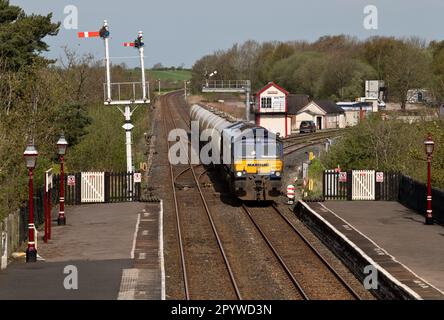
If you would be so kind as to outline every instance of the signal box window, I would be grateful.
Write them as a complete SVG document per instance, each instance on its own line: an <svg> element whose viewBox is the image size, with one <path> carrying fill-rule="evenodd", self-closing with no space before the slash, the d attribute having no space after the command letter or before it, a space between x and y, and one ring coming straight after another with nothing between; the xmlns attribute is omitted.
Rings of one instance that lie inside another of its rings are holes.
<svg viewBox="0 0 444 320"><path fill-rule="evenodd" d="M264 97L262 98L261 99L261 108L271 108L272 106L272 98L270 97Z"/></svg>

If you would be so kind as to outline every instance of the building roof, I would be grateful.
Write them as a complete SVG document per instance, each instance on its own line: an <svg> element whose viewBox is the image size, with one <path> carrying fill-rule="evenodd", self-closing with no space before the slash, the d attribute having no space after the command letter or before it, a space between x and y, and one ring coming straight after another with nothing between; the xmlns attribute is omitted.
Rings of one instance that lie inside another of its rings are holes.
<svg viewBox="0 0 444 320"><path fill-rule="evenodd" d="M258 96L262 93L267 90L271 87L273 86L277 88L277 89L281 91L286 95L287 95L290 93L278 85L273 82L269 82L266 86L257 92L256 95Z"/></svg>
<svg viewBox="0 0 444 320"><path fill-rule="evenodd" d="M314 101L317 105L323 109L327 114L331 114L344 113L344 110L331 100L316 100L318 101Z"/></svg>
<svg viewBox="0 0 444 320"><path fill-rule="evenodd" d="M306 113L312 115L312 116L316 116L320 114L318 114L309 110L303 110L302 112L302 110L297 113L299 114Z"/></svg>
<svg viewBox="0 0 444 320"><path fill-rule="evenodd" d="M361 109L364 110L372 109L372 105L370 102L366 102L355 101L351 102L337 102L337 106L341 107L344 111L347 110L347 111L352 110L352 111L361 110Z"/></svg>
<svg viewBox="0 0 444 320"><path fill-rule="evenodd" d="M287 96L287 100L288 114L296 114L310 102L310 99L308 95L302 94L291 94Z"/></svg>

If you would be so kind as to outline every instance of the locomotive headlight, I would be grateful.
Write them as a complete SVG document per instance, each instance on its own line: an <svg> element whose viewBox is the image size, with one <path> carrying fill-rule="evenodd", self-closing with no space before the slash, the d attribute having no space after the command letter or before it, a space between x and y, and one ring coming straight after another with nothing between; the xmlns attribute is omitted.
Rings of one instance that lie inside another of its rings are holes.
<svg viewBox="0 0 444 320"><path fill-rule="evenodd" d="M235 174L239 177L240 177L244 174L240 171Z"/></svg>
<svg viewBox="0 0 444 320"><path fill-rule="evenodd" d="M275 174L278 178L281 174L281 172L280 171L276 171Z"/></svg>

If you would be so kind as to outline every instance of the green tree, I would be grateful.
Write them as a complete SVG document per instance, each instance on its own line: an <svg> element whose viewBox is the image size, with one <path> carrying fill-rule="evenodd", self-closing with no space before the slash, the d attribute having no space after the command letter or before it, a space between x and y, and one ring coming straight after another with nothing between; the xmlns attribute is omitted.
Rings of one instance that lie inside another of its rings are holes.
<svg viewBox="0 0 444 320"><path fill-rule="evenodd" d="M365 42L363 46L363 58L376 70L378 79L385 79L386 72L386 63L388 62L385 58L385 56L390 54L397 48L403 46L403 42L392 37L372 37Z"/></svg>
<svg viewBox="0 0 444 320"><path fill-rule="evenodd" d="M386 84L389 90L389 98L394 101L400 103L402 110L405 110L408 90L417 88L421 88L426 85L430 84L431 80L431 60L423 48L419 47L415 42L409 41L405 41L402 45L398 46L385 55L383 59L384 61L386 77Z"/></svg>
<svg viewBox="0 0 444 320"><path fill-rule="evenodd" d="M312 97L316 97L320 79L324 69L326 60L323 54L315 52L297 52L287 58L280 60L275 64L270 72L270 75L277 83L293 93L309 94Z"/></svg>
<svg viewBox="0 0 444 320"><path fill-rule="evenodd" d="M322 161L327 168L334 168L339 164L343 170L360 169L391 170L400 171L421 181L426 181L426 159L423 142L429 132L432 134L436 146L432 164L432 182L434 186L444 189L444 150L441 146L444 142L444 121L422 121L412 124L396 120L382 120L377 114L362 122L357 126L350 128L331 148L329 153L323 156Z"/></svg>
<svg viewBox="0 0 444 320"><path fill-rule="evenodd" d="M322 98L327 98L335 100L342 100L346 99L353 100L362 95L364 80L375 77L375 72L371 66L362 61L345 56L342 54L338 54L330 57L321 78L321 84L318 95Z"/></svg>
<svg viewBox="0 0 444 320"><path fill-rule="evenodd" d="M26 15L20 7L16 6L10 5L8 0L0 0L0 57L6 58L6 66L10 69L17 70L22 66L31 64L36 58L44 62L48 63L51 62L39 56L40 53L48 50L48 46L42 39L49 35L53 36L57 34L59 29L60 23L51 23L52 13L45 16L39 15Z"/></svg>
<svg viewBox="0 0 444 320"><path fill-rule="evenodd" d="M432 62L431 67L433 74L432 87L436 98L439 104L444 101L444 41L432 41L429 46L429 49L432 55Z"/></svg>

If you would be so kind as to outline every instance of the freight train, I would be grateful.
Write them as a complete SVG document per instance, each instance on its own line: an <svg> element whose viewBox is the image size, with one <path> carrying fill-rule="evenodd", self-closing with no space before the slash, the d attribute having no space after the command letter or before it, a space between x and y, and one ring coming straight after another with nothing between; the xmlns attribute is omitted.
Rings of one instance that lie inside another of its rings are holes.
<svg viewBox="0 0 444 320"><path fill-rule="evenodd" d="M274 200L281 194L281 180L283 172L283 145L278 136L264 128L244 121L231 121L219 113L219 115L198 104L191 106L190 114L192 123L199 125L199 135L201 139L199 151L201 160L204 164L209 164L202 161L202 151L211 149L211 156L210 165L216 166L228 184L232 194L242 200L264 201L269 200Z"/></svg>

